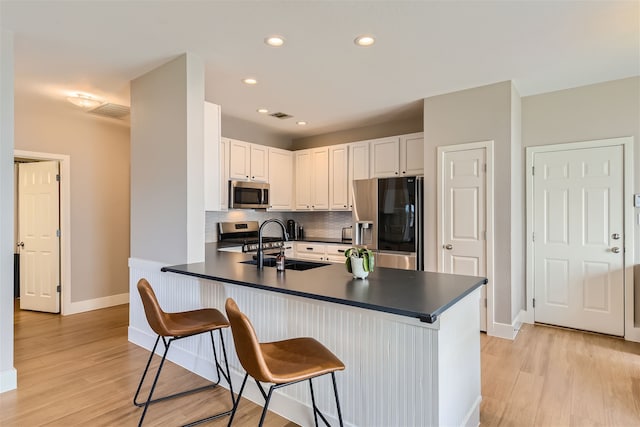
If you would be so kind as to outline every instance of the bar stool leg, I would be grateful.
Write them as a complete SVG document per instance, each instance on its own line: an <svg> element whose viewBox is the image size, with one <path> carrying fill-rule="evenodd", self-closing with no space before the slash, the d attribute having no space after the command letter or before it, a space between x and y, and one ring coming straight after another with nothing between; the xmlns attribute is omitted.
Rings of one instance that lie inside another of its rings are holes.
<svg viewBox="0 0 640 427"><path fill-rule="evenodd" d="M332 379L336 404L340 427L343 427L343 421L339 401L337 388L335 376L335 372L331 372Z"/></svg>
<svg viewBox="0 0 640 427"><path fill-rule="evenodd" d="M140 407L144 406L144 402L139 403L137 400L138 397L145 378L147 374L156 349L160 339L160 335L158 335L153 348L149 356L147 363L140 381L135 394L133 401L134 405Z"/></svg>
<svg viewBox="0 0 640 427"><path fill-rule="evenodd" d="M247 381L249 375L245 374L239 393L235 401L231 414L229 421L227 425L229 427L231 426L239 404L241 397L243 391Z"/></svg>
<svg viewBox="0 0 640 427"><path fill-rule="evenodd" d="M259 424L260 425L257 426L262 427L268 410L268 406L274 389L274 385L269 388L269 391L265 400L265 402Z"/></svg>
<svg viewBox="0 0 640 427"><path fill-rule="evenodd" d="M309 382L310 392L312 401L313 413L314 417L315 427L318 427L318 410L315 401L315 397L312 383L312 379L310 377Z"/></svg>
<svg viewBox="0 0 640 427"><path fill-rule="evenodd" d="M168 343L165 342L163 336L163 342L165 345L165 349L159 366L155 377L150 390L148 398L144 406L143 412L139 421L138 427L142 426L142 423L146 414L149 405L152 400L152 396L158 380L169 349L172 341L170 339Z"/></svg>

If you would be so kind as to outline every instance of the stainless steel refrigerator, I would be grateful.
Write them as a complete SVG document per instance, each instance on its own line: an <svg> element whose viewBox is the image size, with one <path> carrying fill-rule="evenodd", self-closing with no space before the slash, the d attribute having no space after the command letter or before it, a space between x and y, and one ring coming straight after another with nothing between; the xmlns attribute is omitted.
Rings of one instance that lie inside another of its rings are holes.
<svg viewBox="0 0 640 427"><path fill-rule="evenodd" d="M354 180L353 185L353 201L354 243L368 248L376 252L376 266L414 270L424 270L423 241L423 177L400 177L398 178L383 178L363 180Z"/></svg>

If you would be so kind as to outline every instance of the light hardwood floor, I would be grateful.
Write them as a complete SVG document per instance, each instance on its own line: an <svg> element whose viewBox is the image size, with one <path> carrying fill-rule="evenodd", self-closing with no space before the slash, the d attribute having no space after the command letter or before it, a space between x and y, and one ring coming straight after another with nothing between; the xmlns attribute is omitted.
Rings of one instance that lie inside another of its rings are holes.
<svg viewBox="0 0 640 427"><path fill-rule="evenodd" d="M585 426L589 425L640 426L640 345L609 337L543 326L524 325L515 342L481 335L482 355L482 389L481 424L489 426ZM131 400L148 354L146 350L127 342L128 306L124 305L66 317L15 310L15 365L18 370L19 389L0 394L0 426L135 426L141 411L132 405ZM144 425L177 425L229 408L230 401L225 389L218 389L151 406ZM201 383L202 379L169 362L163 374L161 393L171 387L188 387ZM244 399L233 425L246 426L257 425L262 408ZM296 425L270 412L265 425L291 427ZM225 426L225 418L206 425Z"/></svg>
<svg viewBox="0 0 640 427"><path fill-rule="evenodd" d="M149 352L127 341L128 304L115 307L69 316L15 310L15 366L18 372L18 389L0 394L0 426L112 426L136 426L142 410L132 405L132 398L148 357ZM227 389L219 388L152 405L145 419L144 426L176 426L232 408ZM169 362L165 364L157 391L157 396L207 383L199 377ZM257 425L262 408L243 398L233 425ZM268 413L266 425L273 427L294 427L293 423L273 413ZM228 417L205 424L211 426L226 426Z"/></svg>

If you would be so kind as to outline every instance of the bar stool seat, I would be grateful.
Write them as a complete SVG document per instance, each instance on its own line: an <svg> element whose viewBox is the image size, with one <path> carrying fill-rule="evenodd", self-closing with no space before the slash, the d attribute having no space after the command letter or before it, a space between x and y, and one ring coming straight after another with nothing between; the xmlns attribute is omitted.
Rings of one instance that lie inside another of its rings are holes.
<svg viewBox="0 0 640 427"><path fill-rule="evenodd" d="M240 391L236 399L228 425L231 426L235 414L248 377L253 377L265 400L259 426L263 425L267 410L273 391L282 387L303 381L308 380L311 394L315 425L318 426L318 415L328 427L328 420L319 410L316 405L312 379L327 374L331 374L338 417L341 427L343 423L334 372L345 369L345 365L329 350L317 340L308 337L296 338L259 344L254 328L247 316L241 312L233 299L229 298L224 306L230 323L237 354L241 364L246 372ZM264 391L261 382L272 383L268 393Z"/></svg>
<svg viewBox="0 0 640 427"><path fill-rule="evenodd" d="M277 384L296 381L300 381L330 373L345 368L344 364L330 351L314 338L303 337L268 343L261 343L260 347L270 374L269 379L263 377L262 381Z"/></svg>
<svg viewBox="0 0 640 427"><path fill-rule="evenodd" d="M133 400L134 405L145 408L137 425L141 426L150 404L213 388L217 386L223 377L229 385L232 406L235 404L224 340L222 334L222 329L229 327L229 323L223 314L217 309L209 308L180 312L170 313L163 311L151 286L146 279L142 278L138 282L137 287L141 297L146 317L151 328L157 335L155 342ZM158 398L152 399L153 394L156 386L170 346L173 341L196 335L208 332L211 340L217 377L216 381L210 384ZM157 347L161 339L165 349L148 396L144 402L137 401L139 395ZM225 369L219 364L213 334L216 330L218 331L224 358ZM194 425L228 415L233 411L229 410L203 419L192 422L186 425Z"/></svg>

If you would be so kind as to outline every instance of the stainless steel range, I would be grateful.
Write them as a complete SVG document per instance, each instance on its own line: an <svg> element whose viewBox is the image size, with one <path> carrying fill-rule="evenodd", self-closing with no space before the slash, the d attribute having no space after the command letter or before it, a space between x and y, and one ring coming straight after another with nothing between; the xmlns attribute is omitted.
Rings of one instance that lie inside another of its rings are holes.
<svg viewBox="0 0 640 427"><path fill-rule="evenodd" d="M257 252L259 244L258 242L259 236L259 225L258 221L245 221L241 222L219 222L219 244L226 246L242 246L242 252ZM272 250L278 250L285 245L281 237L271 237L263 236L263 250L267 251Z"/></svg>

